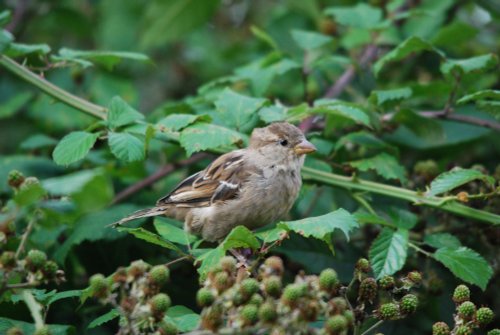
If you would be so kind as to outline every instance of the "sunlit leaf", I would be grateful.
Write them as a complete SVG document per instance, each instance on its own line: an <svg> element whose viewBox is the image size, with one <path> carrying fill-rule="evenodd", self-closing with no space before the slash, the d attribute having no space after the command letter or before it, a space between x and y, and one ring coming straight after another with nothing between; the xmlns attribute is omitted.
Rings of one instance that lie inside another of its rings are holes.
<svg viewBox="0 0 500 335"><path fill-rule="evenodd" d="M112 97L112 99L108 108L107 123L109 127L113 129L116 128L133 123L136 121L144 119L144 115L140 113L134 109L119 96Z"/></svg>
<svg viewBox="0 0 500 335"><path fill-rule="evenodd" d="M199 123L194 125L193 125L186 128L182 131L179 140L180 144L190 156L195 152L210 149L215 149L224 146L228 146L240 142L244 139L241 134L237 132L227 128L213 124L203 123Z"/></svg>
<svg viewBox="0 0 500 335"><path fill-rule="evenodd" d="M394 230L390 228L384 228L379 235L373 242L369 252L370 262L373 270L377 278L380 278L386 275L391 275L400 270L404 265L406 261L408 245L408 230L402 229Z"/></svg>
<svg viewBox="0 0 500 335"><path fill-rule="evenodd" d="M445 247L452 248L458 248L462 245L461 244L460 240L456 237L455 236L448 233L433 233L435 234L426 235L424 239L424 243L428 245L437 249Z"/></svg>
<svg viewBox="0 0 500 335"><path fill-rule="evenodd" d="M236 128L237 130L244 129L250 125L253 125L258 118L257 111L263 106L266 101L266 99L248 97L235 92L228 88L226 88L215 102L217 112L224 121L226 125L232 128Z"/></svg>
<svg viewBox="0 0 500 335"><path fill-rule="evenodd" d="M347 162L348 164L357 169L363 171L374 170L378 174L386 179L399 179L402 183L406 183L407 179L406 176L406 172L404 168L398 161L394 156L384 153L382 153L370 158L361 159L356 161Z"/></svg>
<svg viewBox="0 0 500 335"><path fill-rule="evenodd" d="M382 11L380 8L374 7L364 3L360 3L355 6L347 7L330 7L325 10L325 14L334 16L335 20L340 24L358 28L371 29L375 28L380 25L382 18Z"/></svg>
<svg viewBox="0 0 500 335"><path fill-rule="evenodd" d="M455 73L460 74L466 74L474 72L477 73L481 73L493 68L498 64L498 56L494 54L485 54L487 55L476 56L471 58L458 60L448 59L441 66L441 70L443 74L448 75Z"/></svg>
<svg viewBox="0 0 500 335"><path fill-rule="evenodd" d="M90 323L87 328L90 329L100 326L120 316L120 313L115 309L113 309L108 312L98 317L91 322Z"/></svg>
<svg viewBox="0 0 500 335"><path fill-rule="evenodd" d="M183 254L182 250L181 250L174 244L158 235L151 232L142 228L135 228L117 227L116 229L120 232L126 232L133 235L138 238L150 243L169 249L176 251Z"/></svg>
<svg viewBox="0 0 500 335"><path fill-rule="evenodd" d="M11 43L5 53L7 56L12 57L26 56L30 54L43 55L48 54L52 49L46 44L29 44L15 43Z"/></svg>
<svg viewBox="0 0 500 335"><path fill-rule="evenodd" d="M410 98L412 96L412 92L411 88L406 87L402 88L387 90L375 90L371 92L370 99L375 104L380 106L387 102L396 102Z"/></svg>
<svg viewBox="0 0 500 335"><path fill-rule="evenodd" d="M53 152L52 156L56 164L61 165L68 165L83 159L94 145L99 135L82 131L77 131L69 134L64 137L57 145Z"/></svg>
<svg viewBox="0 0 500 335"><path fill-rule="evenodd" d="M305 50L310 50L322 47L332 42L333 38L329 36L319 33L313 31L309 31L299 30L294 29L291 32L293 38L299 47Z"/></svg>
<svg viewBox="0 0 500 335"><path fill-rule="evenodd" d="M126 162L130 162L143 160L145 157L145 144L143 140L129 133L122 133L108 132L108 142L112 153L118 158Z"/></svg>
<svg viewBox="0 0 500 335"><path fill-rule="evenodd" d="M456 188L473 180L481 180L492 185L494 182L494 178L485 175L481 172L477 170L471 169L466 169L457 168L443 173L438 176L432 181L430 185L430 189L427 193L428 196L433 196L447 192L452 190Z"/></svg>

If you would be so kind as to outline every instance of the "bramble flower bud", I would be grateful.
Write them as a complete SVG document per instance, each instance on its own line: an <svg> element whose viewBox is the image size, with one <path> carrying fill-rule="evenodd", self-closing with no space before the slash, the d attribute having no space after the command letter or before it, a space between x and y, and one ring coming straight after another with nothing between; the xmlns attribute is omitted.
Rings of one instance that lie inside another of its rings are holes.
<svg viewBox="0 0 500 335"><path fill-rule="evenodd" d="M330 292L335 289L339 282L337 274L335 270L330 268L322 271L319 276L319 285L321 289L327 292Z"/></svg>
<svg viewBox="0 0 500 335"><path fill-rule="evenodd" d="M455 335L470 335L472 334L472 330L469 326L463 325L459 326L458 326L455 331Z"/></svg>
<svg viewBox="0 0 500 335"><path fill-rule="evenodd" d="M89 279L90 284L90 288L92 296L99 298L105 298L108 296L109 292L109 288L110 288L108 280L101 274L95 274Z"/></svg>
<svg viewBox="0 0 500 335"><path fill-rule="evenodd" d="M119 267L112 276L112 279L114 283L117 283L122 284L127 282L127 270L123 267Z"/></svg>
<svg viewBox="0 0 500 335"><path fill-rule="evenodd" d="M482 307L477 310L476 317L476 319L479 325L484 326L492 322L494 315L493 311L489 308L487 307Z"/></svg>
<svg viewBox="0 0 500 335"><path fill-rule="evenodd" d="M450 329L448 325L446 323L442 322L435 322L432 328L432 335L450 335Z"/></svg>
<svg viewBox="0 0 500 335"><path fill-rule="evenodd" d="M455 303L460 304L466 301L469 301L470 299L470 291L468 287L464 285L460 285L455 288L452 299Z"/></svg>
<svg viewBox="0 0 500 335"><path fill-rule="evenodd" d="M334 297L330 302L331 310L331 314L342 314L347 308L347 303L345 299L341 297Z"/></svg>
<svg viewBox="0 0 500 335"><path fill-rule="evenodd" d="M26 189L34 185L40 184L40 182L38 178L34 177L26 177L20 187L21 191L23 189Z"/></svg>
<svg viewBox="0 0 500 335"><path fill-rule="evenodd" d="M362 301L369 301L371 302L376 298L377 294L377 284L375 279L370 277L366 278L361 282L358 293L358 299Z"/></svg>
<svg viewBox="0 0 500 335"><path fill-rule="evenodd" d="M222 292L232 286L232 280L229 276L227 272L219 272L215 275L214 282L214 286L217 290L218 292Z"/></svg>
<svg viewBox="0 0 500 335"><path fill-rule="evenodd" d="M282 297L284 303L290 306L294 306L298 301L299 299L305 295L305 289L304 285L298 284L290 284L285 287Z"/></svg>
<svg viewBox="0 0 500 335"><path fill-rule="evenodd" d="M342 315L337 315L330 317L325 323L325 328L327 333L331 335L335 335L343 333L348 327L348 322L346 318Z"/></svg>
<svg viewBox="0 0 500 335"><path fill-rule="evenodd" d="M200 307L206 307L211 305L215 301L215 297L211 290L207 288L201 288L197 293L197 302Z"/></svg>
<svg viewBox="0 0 500 335"><path fill-rule="evenodd" d="M258 310L257 306L251 304L243 307L240 313L240 316L242 320L245 325L251 325L257 322L258 320Z"/></svg>
<svg viewBox="0 0 500 335"><path fill-rule="evenodd" d="M259 290L259 284L256 279L251 278L247 278L242 281L240 285L240 291L245 297L249 297L258 292Z"/></svg>
<svg viewBox="0 0 500 335"><path fill-rule="evenodd" d="M43 268L44 265L47 260L47 255L42 251L33 249L29 251L25 259L26 260L26 264L29 270L33 272Z"/></svg>
<svg viewBox="0 0 500 335"><path fill-rule="evenodd" d="M219 262L220 268L225 271L226 271L231 274L235 272L237 263L235 258L230 256L224 256Z"/></svg>
<svg viewBox="0 0 500 335"><path fill-rule="evenodd" d="M17 170L14 170L10 171L7 178L8 182L8 185L13 188L19 188L24 181L25 179L24 175L19 171Z"/></svg>
<svg viewBox="0 0 500 335"><path fill-rule="evenodd" d="M431 178L438 175L439 173L439 169L437 163L433 160L428 160L424 161L420 161L415 164L414 168L414 172L417 174L422 176L426 178Z"/></svg>
<svg viewBox="0 0 500 335"><path fill-rule="evenodd" d="M274 322L277 318L278 316L275 305L271 302L266 302L260 306L258 313L259 317L259 320L265 323L270 323Z"/></svg>
<svg viewBox="0 0 500 335"><path fill-rule="evenodd" d="M179 331L176 326L173 323L169 322L163 320L160 324L158 330L160 335L176 335L180 332Z"/></svg>
<svg viewBox="0 0 500 335"><path fill-rule="evenodd" d="M58 265L53 261L50 260L46 262L42 270L43 273L47 280L48 279L54 279L56 276L59 269Z"/></svg>
<svg viewBox="0 0 500 335"><path fill-rule="evenodd" d="M349 310L346 310L343 315L345 315L344 316L348 322L348 323L350 326L354 324L355 318L353 311Z"/></svg>
<svg viewBox="0 0 500 335"><path fill-rule="evenodd" d="M407 278L408 280L416 285L419 285L422 281L422 276L420 272L416 271L413 271L408 273Z"/></svg>
<svg viewBox="0 0 500 335"><path fill-rule="evenodd" d="M138 278L144 275L146 271L150 268L150 265L146 263L142 260L137 260L133 262L129 265L128 271L128 275L132 276L134 278Z"/></svg>
<svg viewBox="0 0 500 335"><path fill-rule="evenodd" d="M308 304L302 307L304 308L301 308L301 314L302 319L308 322L312 322L317 320L318 314L320 310L320 307L317 301L313 300L306 303Z"/></svg>
<svg viewBox="0 0 500 335"><path fill-rule="evenodd" d="M403 314L411 314L415 312L417 308L418 304L418 299L415 295L411 294L404 295L400 302L400 309Z"/></svg>
<svg viewBox="0 0 500 335"><path fill-rule="evenodd" d="M362 258L358 260L355 266L355 269L359 271L364 273L368 273L370 270L370 264L368 260L364 258Z"/></svg>
<svg viewBox="0 0 500 335"><path fill-rule="evenodd" d="M203 312L202 317L201 324L203 329L207 329L212 331L213 332L217 333L218 328L220 327L223 321L222 318L222 311L220 307L221 306L215 305L204 310L204 314Z"/></svg>
<svg viewBox="0 0 500 335"><path fill-rule="evenodd" d="M168 268L166 266L162 265L153 266L149 273L149 279L152 284L160 286L164 285L169 279L170 277L170 272Z"/></svg>
<svg viewBox="0 0 500 335"><path fill-rule="evenodd" d="M151 298L150 302L149 302L153 316L158 320L162 319L165 313L171 305L171 301L170 297L166 294L162 293L159 293Z"/></svg>
<svg viewBox="0 0 500 335"><path fill-rule="evenodd" d="M463 319L466 320L471 320L474 316L476 312L476 307L473 302L467 301L465 302L464 302L460 305L457 308L458 315Z"/></svg>
<svg viewBox="0 0 500 335"><path fill-rule="evenodd" d="M274 274L275 274L281 277L284 272L284 267L282 259L276 256L271 256L265 260L264 265L270 268Z"/></svg>
<svg viewBox="0 0 500 335"><path fill-rule="evenodd" d="M379 285L382 289L386 290L390 290L394 288L395 284L395 282L394 277L387 275L386 275L379 280Z"/></svg>
<svg viewBox="0 0 500 335"><path fill-rule="evenodd" d="M380 319L385 320L393 320L398 318L399 316L399 306L393 303L385 303L380 306L377 312L378 315Z"/></svg>
<svg viewBox="0 0 500 335"><path fill-rule="evenodd" d="M0 259L0 263L4 269L11 269L15 267L16 266L16 262L15 253L11 251L5 251L1 254Z"/></svg>
<svg viewBox="0 0 500 335"><path fill-rule="evenodd" d="M281 294L282 286L282 282L280 277L276 276L271 276L270 277L263 279L264 290L267 295L277 298Z"/></svg>

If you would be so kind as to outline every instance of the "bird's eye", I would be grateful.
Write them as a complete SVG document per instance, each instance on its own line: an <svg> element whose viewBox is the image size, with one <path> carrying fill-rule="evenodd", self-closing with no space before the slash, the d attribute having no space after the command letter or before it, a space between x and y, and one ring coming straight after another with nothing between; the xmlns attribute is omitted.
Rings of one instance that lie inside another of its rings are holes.
<svg viewBox="0 0 500 335"><path fill-rule="evenodd" d="M280 140L279 143L281 146L287 146L288 144L288 142L285 138L284 140Z"/></svg>

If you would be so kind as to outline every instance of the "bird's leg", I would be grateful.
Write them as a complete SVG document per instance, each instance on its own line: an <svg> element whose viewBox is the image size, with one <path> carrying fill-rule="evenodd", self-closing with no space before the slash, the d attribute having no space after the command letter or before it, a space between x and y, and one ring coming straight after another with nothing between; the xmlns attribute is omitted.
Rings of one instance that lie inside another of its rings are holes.
<svg viewBox="0 0 500 335"><path fill-rule="evenodd" d="M189 233L185 231L184 231L187 244L188 252L190 255L192 251L190 242L189 237Z"/></svg>

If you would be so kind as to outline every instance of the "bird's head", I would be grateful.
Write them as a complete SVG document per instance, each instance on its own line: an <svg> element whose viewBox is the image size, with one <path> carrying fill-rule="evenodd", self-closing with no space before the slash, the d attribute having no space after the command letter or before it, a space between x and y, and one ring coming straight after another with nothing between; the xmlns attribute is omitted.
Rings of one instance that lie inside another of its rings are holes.
<svg viewBox="0 0 500 335"><path fill-rule="evenodd" d="M306 139L304 135L300 129L289 123L285 122L277 122L263 128L256 128L252 133L250 140L250 148L255 149L267 156L272 157L277 160L298 160L303 161L305 154L311 153L316 151L316 147Z"/></svg>

